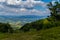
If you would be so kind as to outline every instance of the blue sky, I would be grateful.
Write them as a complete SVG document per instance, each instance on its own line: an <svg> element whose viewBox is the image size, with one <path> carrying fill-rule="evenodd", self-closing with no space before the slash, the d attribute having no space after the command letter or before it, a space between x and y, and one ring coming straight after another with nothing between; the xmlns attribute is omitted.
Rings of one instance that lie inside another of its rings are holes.
<svg viewBox="0 0 60 40"><path fill-rule="evenodd" d="M12 16L19 15L37 15L41 16L50 15L50 13L49 15L50 11L47 7L46 5L50 2L56 1L54 0L41 0L37 2L38 1L29 0L25 2L23 2L19 0L18 1L16 0L0 0L0 15L14 15Z"/></svg>
<svg viewBox="0 0 60 40"><path fill-rule="evenodd" d="M41 1L47 2L51 2L53 0L43 0Z"/></svg>

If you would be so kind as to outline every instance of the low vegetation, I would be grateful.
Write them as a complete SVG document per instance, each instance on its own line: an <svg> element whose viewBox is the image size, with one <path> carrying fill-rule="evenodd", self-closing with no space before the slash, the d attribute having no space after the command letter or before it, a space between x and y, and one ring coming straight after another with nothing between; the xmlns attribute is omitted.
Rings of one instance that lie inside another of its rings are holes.
<svg viewBox="0 0 60 40"><path fill-rule="evenodd" d="M53 27L49 29L39 30L41 31L35 31L23 32L10 34L4 33L0 33L0 40L60 40L60 26L56 27Z"/></svg>

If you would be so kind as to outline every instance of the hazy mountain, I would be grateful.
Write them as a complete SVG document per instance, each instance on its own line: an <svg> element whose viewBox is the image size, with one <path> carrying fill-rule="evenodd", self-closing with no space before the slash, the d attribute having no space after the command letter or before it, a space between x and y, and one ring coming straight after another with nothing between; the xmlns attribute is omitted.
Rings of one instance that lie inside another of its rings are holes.
<svg viewBox="0 0 60 40"><path fill-rule="evenodd" d="M30 15L18 16L4 16L0 15L0 22L18 22L19 21L23 23L27 23L35 21L41 19L46 18L46 16L42 16Z"/></svg>

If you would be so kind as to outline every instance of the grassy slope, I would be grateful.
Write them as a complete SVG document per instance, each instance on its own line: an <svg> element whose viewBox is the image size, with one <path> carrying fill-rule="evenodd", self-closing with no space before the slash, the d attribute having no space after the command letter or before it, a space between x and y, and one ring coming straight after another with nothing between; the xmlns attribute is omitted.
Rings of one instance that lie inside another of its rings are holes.
<svg viewBox="0 0 60 40"><path fill-rule="evenodd" d="M7 34L0 33L0 40L60 40L60 27L54 27L49 29L38 31L39 32L35 31L33 31L24 33L20 32L22 33L19 33Z"/></svg>

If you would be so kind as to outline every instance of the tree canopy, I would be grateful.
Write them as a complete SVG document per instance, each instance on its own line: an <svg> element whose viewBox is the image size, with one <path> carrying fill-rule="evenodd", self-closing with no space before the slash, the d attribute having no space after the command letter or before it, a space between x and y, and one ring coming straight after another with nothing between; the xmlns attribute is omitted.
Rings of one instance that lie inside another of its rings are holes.
<svg viewBox="0 0 60 40"><path fill-rule="evenodd" d="M53 17L57 20L60 20L60 3L59 2L55 2L53 5L51 1L48 5L48 7L51 12L51 17Z"/></svg>
<svg viewBox="0 0 60 40"><path fill-rule="evenodd" d="M6 33L7 32L11 33L12 31L13 33L13 30L9 23L0 23L0 32Z"/></svg>

